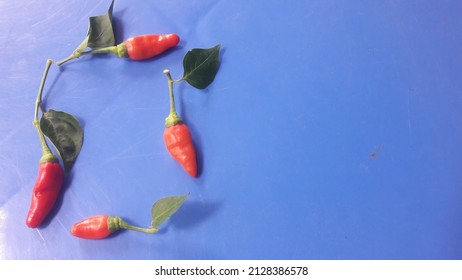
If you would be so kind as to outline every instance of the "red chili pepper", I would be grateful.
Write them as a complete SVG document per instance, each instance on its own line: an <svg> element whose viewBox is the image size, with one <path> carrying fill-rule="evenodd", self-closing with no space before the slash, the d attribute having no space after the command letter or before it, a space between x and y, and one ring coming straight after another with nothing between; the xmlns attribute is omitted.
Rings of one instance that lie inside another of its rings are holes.
<svg viewBox="0 0 462 280"><path fill-rule="evenodd" d="M112 53L120 57L127 58L134 60L145 60L156 56L177 45L180 39L177 34L148 34L146 35L134 36L115 46L97 48L90 51L74 53L67 58L55 63L59 66L71 60L87 54L101 54Z"/></svg>
<svg viewBox="0 0 462 280"><path fill-rule="evenodd" d="M43 133L40 128L38 117L39 106L41 103L43 88L47 74L52 63L53 62L48 58L42 79L35 105L35 114L33 124L37 130L41 146L42 156L40 162L38 177L34 186L31 203L26 220L26 225L32 228L38 227L42 223L53 207L55 203L62 186L64 179L63 169L61 167L57 158L50 150L48 146Z"/></svg>
<svg viewBox="0 0 462 280"><path fill-rule="evenodd" d="M98 215L100 216L94 216L81 221L73 225L70 231L75 236L80 238L93 239L101 239L107 237L114 232L120 230L120 218L116 216Z"/></svg>
<svg viewBox="0 0 462 280"><path fill-rule="evenodd" d="M182 119L177 115L174 102L173 89L173 80L168 70L164 70L164 74L167 76L170 96L170 112L165 122L164 141L169 152L174 159L184 168L187 173L193 177L197 177L197 168L196 155L191 135L187 125L183 123Z"/></svg>
<svg viewBox="0 0 462 280"><path fill-rule="evenodd" d="M79 222L73 225L70 231L75 236L80 238L91 239L102 239L107 237L113 233L122 229L126 229L131 230L152 234L158 232L157 228L153 227L149 228L143 228L131 225L126 222L117 216L97 215L86 219Z"/></svg>
<svg viewBox="0 0 462 280"><path fill-rule="evenodd" d="M34 187L33 190L32 200L26 221L27 226L34 228L40 225L52 209L55 203L62 186L64 177L63 171L58 161L51 160L51 161L40 162L39 174Z"/></svg>
<svg viewBox="0 0 462 280"><path fill-rule="evenodd" d="M116 52L118 56L124 57L128 57L133 60L142 60L151 58L158 55L175 46L179 43L179 36L176 34L164 34L160 35L156 34L151 34L147 35L143 35L132 37L128 39L124 42L116 46L117 51Z"/></svg>
<svg viewBox="0 0 462 280"><path fill-rule="evenodd" d="M167 149L173 158L180 163L181 166L185 169L187 173L193 177L197 177L197 171L196 156L195 151L190 133L188 128L185 124L181 122L170 126L167 126L164 132L164 139Z"/></svg>

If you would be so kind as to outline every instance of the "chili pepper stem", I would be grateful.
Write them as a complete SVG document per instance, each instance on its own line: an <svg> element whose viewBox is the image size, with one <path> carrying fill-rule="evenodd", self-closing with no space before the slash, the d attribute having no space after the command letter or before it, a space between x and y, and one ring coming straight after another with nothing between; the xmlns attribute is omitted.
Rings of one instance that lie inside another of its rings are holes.
<svg viewBox="0 0 462 280"><path fill-rule="evenodd" d="M167 76L168 82L170 101L170 112L167 118L166 119L165 126L168 127L172 126L176 124L182 123L182 119L180 118L176 112L175 105L173 90L173 83L178 81L173 80L171 76L170 71L167 69L162 72Z"/></svg>
<svg viewBox="0 0 462 280"><path fill-rule="evenodd" d="M158 229L153 227L149 228L144 228L131 225L121 219L120 219L119 223L119 227L122 229L132 230L134 231L143 232L149 234L153 234L159 231L158 230Z"/></svg>
<svg viewBox="0 0 462 280"><path fill-rule="evenodd" d="M71 55L64 59L55 63L57 64L55 65L59 66L73 59L74 59L78 58L84 54L84 51L83 51L87 46L89 37L87 36L81 43L74 51Z"/></svg>
<svg viewBox="0 0 462 280"><path fill-rule="evenodd" d="M111 53L116 55L120 57L124 57L125 55L119 46L111 46L110 47L106 47L92 50L88 51L75 52L67 58L55 63L59 66L73 59L79 58L82 56L92 54L104 54Z"/></svg>
<svg viewBox="0 0 462 280"><path fill-rule="evenodd" d="M80 55L76 55L74 52L73 54L66 58L62 60L57 62L56 65L59 66L60 66L65 63L73 59L80 57Z"/></svg>
<svg viewBox="0 0 462 280"><path fill-rule="evenodd" d="M45 70L44 71L40 85L38 93L35 104L35 111L34 120L38 120L38 111L42 101L42 97L44 85L50 68L52 64L52 60L50 59L49 58L46 62Z"/></svg>
<svg viewBox="0 0 462 280"><path fill-rule="evenodd" d="M92 51L83 52L82 55L87 54L97 54L112 53L116 55L119 55L117 46L109 46L111 47L107 47L91 50Z"/></svg>
<svg viewBox="0 0 462 280"><path fill-rule="evenodd" d="M93 50L91 51L75 52L68 57L56 63L59 66L71 60L79 58L82 56L89 54L100 53L107 53L111 52L115 53L117 52L105 50L107 48L103 48L101 49ZM113 47L108 47L111 48Z"/></svg>
<svg viewBox="0 0 462 280"><path fill-rule="evenodd" d="M33 122L33 124L36 129L38 133L39 139L41 145L42 155L40 162L58 161L54 155L50 150L48 146L42 131L41 131L38 118L38 113L40 106L42 102L42 97L44 85L50 68L52 64L52 60L48 59L46 63L45 69L42 78L37 96L35 104L35 112Z"/></svg>

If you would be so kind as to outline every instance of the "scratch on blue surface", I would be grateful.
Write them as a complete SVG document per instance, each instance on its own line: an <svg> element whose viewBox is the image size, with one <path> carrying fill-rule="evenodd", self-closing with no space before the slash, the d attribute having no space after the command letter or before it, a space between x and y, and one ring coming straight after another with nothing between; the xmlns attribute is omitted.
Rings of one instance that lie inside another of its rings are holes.
<svg viewBox="0 0 462 280"><path fill-rule="evenodd" d="M27 125L31 124L31 122L24 122L19 125L14 127L14 129L7 134L6 135L6 136L1 139L0 140L0 145L10 144L9 143L11 138L19 132L23 130L23 128Z"/></svg>
<svg viewBox="0 0 462 280"><path fill-rule="evenodd" d="M66 233L68 230L64 225L59 217L57 217L56 220L63 229Z"/></svg>
<svg viewBox="0 0 462 280"><path fill-rule="evenodd" d="M39 229L36 229L36 231L42 240L44 243L45 241L45 240Z"/></svg>

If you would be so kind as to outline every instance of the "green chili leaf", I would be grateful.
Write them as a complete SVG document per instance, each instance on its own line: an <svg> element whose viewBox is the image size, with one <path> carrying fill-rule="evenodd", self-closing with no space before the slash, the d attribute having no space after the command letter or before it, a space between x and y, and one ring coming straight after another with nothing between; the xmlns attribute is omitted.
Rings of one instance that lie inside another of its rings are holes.
<svg viewBox="0 0 462 280"><path fill-rule="evenodd" d="M91 52L86 52L86 48L98 49L108 47L113 47L115 44L115 39L112 22L112 15L114 0L113 0L106 14L99 16L94 16L89 18L89 26L88 30L87 35L80 44L68 57L55 63L59 66L71 60L81 57L83 55Z"/></svg>
<svg viewBox="0 0 462 280"><path fill-rule="evenodd" d="M74 164L76 159L80 152L83 142L83 131L78 120L73 116L65 112L52 110L49 110L43 114L40 120L40 128L42 131L50 140L56 148L59 153L64 165L65 172L69 173Z"/></svg>
<svg viewBox="0 0 462 280"><path fill-rule="evenodd" d="M190 85L199 89L203 89L212 83L215 77L218 70L219 64L219 56L220 46L219 44L214 47L207 49L193 49L187 52L183 60L184 73L182 80L186 80Z"/></svg>
<svg viewBox="0 0 462 280"><path fill-rule="evenodd" d="M112 22L112 14L113 10L114 0L113 0L106 14L98 16L94 16L89 18L89 25L88 36L87 34L88 39L87 46L94 49L112 46L116 45L115 44L115 40Z"/></svg>
<svg viewBox="0 0 462 280"><path fill-rule="evenodd" d="M152 208L152 227L156 228L173 215L181 206L188 196L190 194L185 194L187 195L171 196L162 198L155 202Z"/></svg>

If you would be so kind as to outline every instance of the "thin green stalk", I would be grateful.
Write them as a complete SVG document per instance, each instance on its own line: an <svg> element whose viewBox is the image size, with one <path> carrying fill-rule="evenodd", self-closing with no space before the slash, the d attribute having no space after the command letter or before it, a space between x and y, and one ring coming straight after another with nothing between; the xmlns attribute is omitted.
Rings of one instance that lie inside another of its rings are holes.
<svg viewBox="0 0 462 280"><path fill-rule="evenodd" d="M85 55L96 54L104 54L111 53L120 57L128 57L126 48L124 44L120 44L115 46L111 46L100 48L85 51L88 41L88 36L69 57L57 62L56 65L60 66L65 63L71 60L78 58Z"/></svg>
<svg viewBox="0 0 462 280"><path fill-rule="evenodd" d="M104 54L111 53L119 56L123 56L124 55L120 53L119 47L118 49L117 46L111 46L109 47L101 48L88 51L77 51L72 54L68 57L56 63L59 66L69 61L74 59L79 58L82 56L92 54Z"/></svg>
<svg viewBox="0 0 462 280"><path fill-rule="evenodd" d="M35 110L34 121L37 120L38 120L38 111L40 107L42 100L42 95L44 87L45 82L50 68L52 64L52 60L50 59L49 58L46 62L45 70L44 71L40 85L38 93L35 104Z"/></svg>
<svg viewBox="0 0 462 280"><path fill-rule="evenodd" d="M73 52L71 55L64 59L57 62L56 63L57 66L60 66L65 63L73 59L79 58L84 52L84 50L87 46L89 37L87 36L81 43Z"/></svg>
<svg viewBox="0 0 462 280"><path fill-rule="evenodd" d="M170 101L170 112L167 118L166 119L165 126L168 127L182 122L181 118L180 118L176 112L175 105L173 90L173 83L177 81L172 79L170 72L168 69L167 69L162 72L167 76L168 82L169 93Z"/></svg>
<svg viewBox="0 0 462 280"><path fill-rule="evenodd" d="M36 129L38 133L39 139L41 145L42 155L40 162L55 161L57 160L53 153L50 150L48 146L42 131L41 131L39 123L38 114L39 109L42 102L42 96L45 82L50 68L52 64L52 60L48 59L46 63L45 69L42 78L37 96L35 104L35 112L33 122L33 124Z"/></svg>
<svg viewBox="0 0 462 280"><path fill-rule="evenodd" d="M169 93L170 101L170 114L174 114L176 115L175 103L174 99L173 90L173 82L174 82L169 71L170 70L164 70L164 74L167 76L168 82Z"/></svg>
<svg viewBox="0 0 462 280"><path fill-rule="evenodd" d="M60 61L56 62L56 65L59 66L60 66L65 63L73 59L80 57L80 55L75 55L73 52L73 54L66 58Z"/></svg>
<svg viewBox="0 0 462 280"><path fill-rule="evenodd" d="M116 55L117 55L117 47L115 46L109 46L111 47L107 47L96 49L94 49L90 51L84 52L82 52L82 55L89 54L99 54L108 53L112 53Z"/></svg>
<svg viewBox="0 0 462 280"><path fill-rule="evenodd" d="M132 230L140 232L148 233L149 234L153 234L159 231L158 230L157 228L150 227L152 228L147 228L139 227L131 225L126 222L122 220L119 223L120 228L125 229Z"/></svg>

